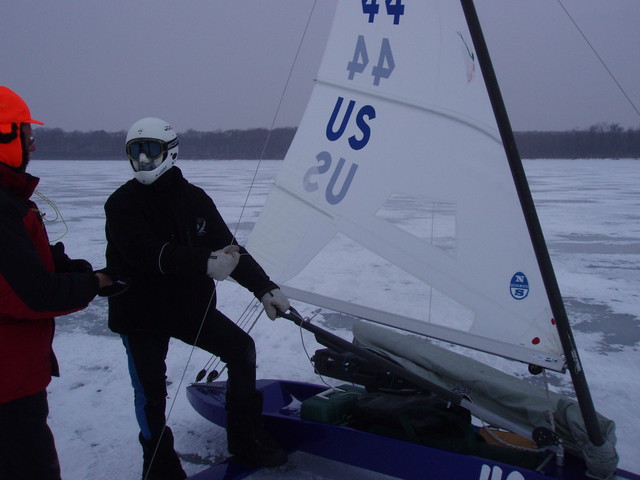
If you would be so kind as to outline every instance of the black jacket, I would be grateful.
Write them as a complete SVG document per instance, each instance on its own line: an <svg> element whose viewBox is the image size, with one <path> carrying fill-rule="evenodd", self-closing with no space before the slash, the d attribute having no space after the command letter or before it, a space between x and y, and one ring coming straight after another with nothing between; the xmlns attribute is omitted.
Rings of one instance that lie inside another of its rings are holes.
<svg viewBox="0 0 640 480"><path fill-rule="evenodd" d="M117 333L126 334L142 330L151 330L175 335L182 326L201 322L214 288L214 281L206 275L207 261L211 252L236 242L210 197L200 188L189 183L177 167L173 167L150 185L144 185L136 180L130 180L115 191L105 203L107 248L106 252L107 266L130 278L132 283L124 293L109 298L109 328ZM277 287L253 258L241 247L241 259L231 277L259 298L265 293ZM215 299L211 308L215 307Z"/></svg>

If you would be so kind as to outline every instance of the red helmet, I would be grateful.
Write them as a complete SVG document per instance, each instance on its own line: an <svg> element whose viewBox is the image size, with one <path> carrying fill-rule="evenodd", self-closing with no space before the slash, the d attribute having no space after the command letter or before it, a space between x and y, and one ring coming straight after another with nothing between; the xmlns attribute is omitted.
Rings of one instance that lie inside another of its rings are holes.
<svg viewBox="0 0 640 480"><path fill-rule="evenodd" d="M29 108L22 98L10 89L4 86L0 86L0 162L13 167L20 167L23 163L23 149L19 131L20 124L25 123L33 123L43 125L43 122L31 118L31 114Z"/></svg>

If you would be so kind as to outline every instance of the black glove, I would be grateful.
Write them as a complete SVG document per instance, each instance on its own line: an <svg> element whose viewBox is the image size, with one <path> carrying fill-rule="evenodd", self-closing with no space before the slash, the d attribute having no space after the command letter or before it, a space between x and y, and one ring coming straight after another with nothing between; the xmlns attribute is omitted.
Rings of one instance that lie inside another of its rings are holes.
<svg viewBox="0 0 640 480"><path fill-rule="evenodd" d="M105 297L109 297L121 294L129 288L130 282L130 278L127 277L118 269L107 267L97 270L92 273L102 273L108 275L112 280L112 285L100 288L98 292L98 296Z"/></svg>
<svg viewBox="0 0 640 480"><path fill-rule="evenodd" d="M59 242L50 247L54 263L55 271L57 273L82 273L89 274L93 273L93 267L89 262L83 259L70 259L66 254L63 242Z"/></svg>

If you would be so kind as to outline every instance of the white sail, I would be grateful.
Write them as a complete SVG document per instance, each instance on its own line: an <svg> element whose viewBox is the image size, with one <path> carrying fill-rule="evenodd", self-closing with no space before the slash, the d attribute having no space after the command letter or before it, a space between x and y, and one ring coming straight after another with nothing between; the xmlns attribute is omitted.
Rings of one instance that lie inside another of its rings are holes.
<svg viewBox="0 0 640 480"><path fill-rule="evenodd" d="M263 211L246 247L288 294L305 301L444 340L556 370L564 368L562 350L539 269L484 82L460 4L448 1L407 0L386 2L339 2L330 37L310 102ZM354 282L353 272L366 272Z"/></svg>

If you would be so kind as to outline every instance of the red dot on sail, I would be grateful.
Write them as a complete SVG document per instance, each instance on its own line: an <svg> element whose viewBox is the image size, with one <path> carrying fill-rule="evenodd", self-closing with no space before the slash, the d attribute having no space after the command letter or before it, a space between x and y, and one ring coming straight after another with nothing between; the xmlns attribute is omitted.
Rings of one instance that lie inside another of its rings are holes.
<svg viewBox="0 0 640 480"><path fill-rule="evenodd" d="M540 341L539 337L534 337L532 340L532 344L536 345L540 343Z"/></svg>
<svg viewBox="0 0 640 480"><path fill-rule="evenodd" d="M551 321L552 325L555 325L556 323L555 318L552 318Z"/></svg>

